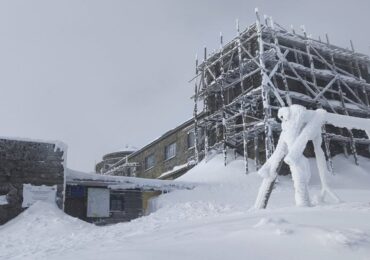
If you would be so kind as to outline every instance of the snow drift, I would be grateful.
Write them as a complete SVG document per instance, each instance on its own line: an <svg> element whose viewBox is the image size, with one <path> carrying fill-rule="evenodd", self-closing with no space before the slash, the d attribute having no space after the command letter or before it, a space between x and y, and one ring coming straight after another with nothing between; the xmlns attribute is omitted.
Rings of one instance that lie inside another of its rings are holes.
<svg viewBox="0 0 370 260"><path fill-rule="evenodd" d="M261 179L256 173L244 174L244 163L242 159L229 162L227 167L223 167L223 155L216 155L207 163L202 162L179 179L179 181L198 183L193 190L178 190L160 196L156 201L157 211L148 216L137 219L131 222L102 227L98 227L67 216L54 206L43 203L37 203L18 217L0 228L0 259L229 259L231 256L236 259L367 259L370 255L370 173L370 160L360 157L360 166L356 166L350 160L340 156L334 157L335 176L329 176L328 181L331 186L345 202L338 204L325 203L309 208L294 208L294 190L290 177L281 177L273 193L267 210L250 210L253 205ZM310 165L313 170L310 187L311 194L318 194L320 190L317 171L314 160L310 159Z"/></svg>

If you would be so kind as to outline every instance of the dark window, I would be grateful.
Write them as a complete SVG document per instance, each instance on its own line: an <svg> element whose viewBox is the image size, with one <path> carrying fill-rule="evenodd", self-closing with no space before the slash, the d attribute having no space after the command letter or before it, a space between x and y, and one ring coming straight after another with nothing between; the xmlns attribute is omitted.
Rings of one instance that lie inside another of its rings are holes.
<svg viewBox="0 0 370 260"><path fill-rule="evenodd" d="M69 198L83 198L85 195L85 188L83 186L75 185L69 186L71 185L67 185L66 192L66 196Z"/></svg>
<svg viewBox="0 0 370 260"><path fill-rule="evenodd" d="M145 170L149 169L155 166L155 158L154 154L152 154L148 156L145 159Z"/></svg>
<svg viewBox="0 0 370 260"><path fill-rule="evenodd" d="M124 207L125 201L124 203L124 198L123 194L111 194L110 197L110 211L124 211Z"/></svg>
<svg viewBox="0 0 370 260"><path fill-rule="evenodd" d="M195 135L194 131L190 131L192 132L189 132L187 138L187 142L188 148L191 148L195 146Z"/></svg>
<svg viewBox="0 0 370 260"><path fill-rule="evenodd" d="M165 148L165 160L171 159L172 158L176 156L176 143L174 143L167 145Z"/></svg>

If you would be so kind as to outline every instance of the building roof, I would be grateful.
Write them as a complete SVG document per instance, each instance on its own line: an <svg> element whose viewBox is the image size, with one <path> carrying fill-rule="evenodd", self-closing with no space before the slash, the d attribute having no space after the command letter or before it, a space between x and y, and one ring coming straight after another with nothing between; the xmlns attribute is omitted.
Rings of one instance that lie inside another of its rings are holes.
<svg viewBox="0 0 370 260"><path fill-rule="evenodd" d="M132 177L120 176L115 176L103 175L92 173L87 173L76 171L71 169L67 169L66 174L66 183L72 185L97 186L101 186L108 187L112 189L131 189L154 190L169 191L179 189L193 189L196 185L192 183L184 182L176 182L168 180L148 179Z"/></svg>

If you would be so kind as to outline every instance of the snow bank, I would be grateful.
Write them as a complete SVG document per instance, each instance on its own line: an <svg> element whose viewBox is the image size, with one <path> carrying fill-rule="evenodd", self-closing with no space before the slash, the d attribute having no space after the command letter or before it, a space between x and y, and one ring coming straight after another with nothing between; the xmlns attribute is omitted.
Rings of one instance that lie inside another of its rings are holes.
<svg viewBox="0 0 370 260"><path fill-rule="evenodd" d="M352 160L339 155L333 158L335 175L328 178L330 185L346 202L338 204L325 203L309 208L295 208L293 198L293 185L290 177L280 177L266 210L249 210L253 205L261 179L256 173L244 174L244 164L242 158L228 163L226 168L223 164L223 155L219 154L207 163L202 162L184 175L178 181L198 183L193 190L177 190L160 196L157 200L157 211L149 215L127 223L122 223L110 226L98 227L67 216L54 206L43 203L37 203L17 218L0 228L0 259L144 259L196 259L242 259L368 259L370 255L370 172L370 160L360 157L360 167L355 166ZM311 194L320 193L315 160L309 159L313 173L310 185ZM253 168L252 160L249 165Z"/></svg>
<svg viewBox="0 0 370 260"><path fill-rule="evenodd" d="M77 241L73 238L80 233L84 233L87 237L95 227L78 219L65 214L53 203L49 203L38 201L17 217L0 227L1 240L0 247L0 259L11 259L13 256L16 259L37 259L42 256L46 256L48 251L59 250L66 250L73 246L83 244L85 239L81 236Z"/></svg>

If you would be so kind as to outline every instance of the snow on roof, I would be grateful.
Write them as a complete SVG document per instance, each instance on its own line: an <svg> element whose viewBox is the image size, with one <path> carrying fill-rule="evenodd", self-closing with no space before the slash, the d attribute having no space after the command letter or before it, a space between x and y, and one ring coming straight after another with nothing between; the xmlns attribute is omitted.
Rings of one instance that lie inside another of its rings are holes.
<svg viewBox="0 0 370 260"><path fill-rule="evenodd" d="M55 150L59 149L59 150L63 151L67 151L68 146L64 142L56 140L51 140L35 139L19 137L10 137L0 136L0 139L7 140L25 142L33 142L37 143L54 144L55 146Z"/></svg>
<svg viewBox="0 0 370 260"><path fill-rule="evenodd" d="M145 189L152 189L166 191L174 190L179 189L193 189L195 186L195 184L190 182L176 182L169 180L148 179L142 178L122 176L113 176L103 175L92 173L86 173L73 170L67 168L66 175L66 179L67 183L72 184L92 184L100 182L112 189L134 189L138 188Z"/></svg>
<svg viewBox="0 0 370 260"><path fill-rule="evenodd" d="M189 163L184 163L186 164L179 165L174 167L172 170L162 173L158 178L159 179L163 178L172 174L188 167L189 167Z"/></svg>
<svg viewBox="0 0 370 260"><path fill-rule="evenodd" d="M126 146L118 150L121 152L134 152L138 150L138 148L134 146L130 145L126 145Z"/></svg>

